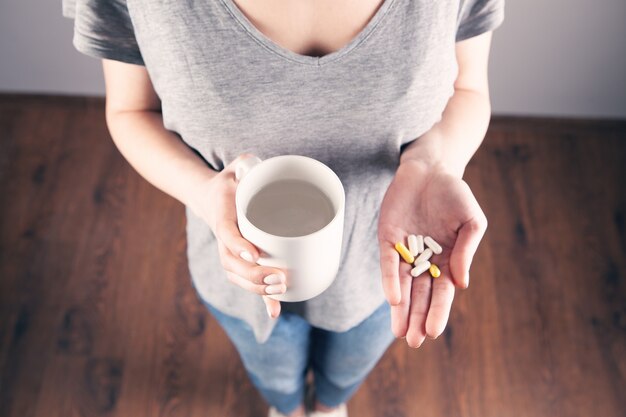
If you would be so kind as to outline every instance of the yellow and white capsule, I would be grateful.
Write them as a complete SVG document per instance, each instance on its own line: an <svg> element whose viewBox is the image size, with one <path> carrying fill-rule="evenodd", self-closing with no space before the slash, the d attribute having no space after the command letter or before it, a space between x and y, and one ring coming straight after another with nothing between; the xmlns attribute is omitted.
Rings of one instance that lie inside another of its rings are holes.
<svg viewBox="0 0 626 417"><path fill-rule="evenodd" d="M441 273L440 270L436 264L430 264L429 270L430 274L433 278L437 278L440 277Z"/></svg>
<svg viewBox="0 0 626 417"><path fill-rule="evenodd" d="M416 257L419 253L418 248L418 239L416 235L410 234L407 239L408 241L408 248L412 256Z"/></svg>
<svg viewBox="0 0 626 417"><path fill-rule="evenodd" d="M421 261L423 262L416 263L415 267L410 271L410 273L412 277L417 277L431 268L431 263L428 261Z"/></svg>
<svg viewBox="0 0 626 417"><path fill-rule="evenodd" d="M414 261L414 257L402 242L398 242L394 245L396 250L404 260L406 262L412 264Z"/></svg>
<svg viewBox="0 0 626 417"><path fill-rule="evenodd" d="M441 254L442 252L442 248L432 237L428 236L427 235L424 239L424 243L432 250L434 254Z"/></svg>

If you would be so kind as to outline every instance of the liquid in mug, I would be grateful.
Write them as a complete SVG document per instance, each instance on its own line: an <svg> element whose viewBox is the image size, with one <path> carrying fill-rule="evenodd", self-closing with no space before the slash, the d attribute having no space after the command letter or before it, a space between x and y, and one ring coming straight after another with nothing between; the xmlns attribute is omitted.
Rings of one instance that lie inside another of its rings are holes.
<svg viewBox="0 0 626 417"><path fill-rule="evenodd" d="M314 185L306 181L293 179L286 179L273 182L260 189L251 199L247 207L246 216L251 223L258 228L273 235L285 237L293 237L311 234L325 227L335 217L335 211L331 200L324 192Z"/></svg>

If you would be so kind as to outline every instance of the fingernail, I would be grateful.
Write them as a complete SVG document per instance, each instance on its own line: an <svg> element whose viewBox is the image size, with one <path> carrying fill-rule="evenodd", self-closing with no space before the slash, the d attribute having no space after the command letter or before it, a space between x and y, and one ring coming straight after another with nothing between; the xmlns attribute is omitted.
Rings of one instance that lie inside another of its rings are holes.
<svg viewBox="0 0 626 417"><path fill-rule="evenodd" d="M468 287L470 282L470 279L469 270L466 275L466 288Z"/></svg>
<svg viewBox="0 0 626 417"><path fill-rule="evenodd" d="M266 305L266 310L268 314L269 317L272 318L273 318L270 310L269 305Z"/></svg>
<svg viewBox="0 0 626 417"><path fill-rule="evenodd" d="M280 294L285 292L285 286L282 284L278 284L280 285L270 285L266 287L265 292L268 294Z"/></svg>
<svg viewBox="0 0 626 417"><path fill-rule="evenodd" d="M247 251L245 250L240 252L240 257L245 260L249 262L253 262L253 258L251 254Z"/></svg>
<svg viewBox="0 0 626 417"><path fill-rule="evenodd" d="M270 275L269 275L264 278L264 283L270 285L283 284L284 282L284 277L280 274L275 273Z"/></svg>

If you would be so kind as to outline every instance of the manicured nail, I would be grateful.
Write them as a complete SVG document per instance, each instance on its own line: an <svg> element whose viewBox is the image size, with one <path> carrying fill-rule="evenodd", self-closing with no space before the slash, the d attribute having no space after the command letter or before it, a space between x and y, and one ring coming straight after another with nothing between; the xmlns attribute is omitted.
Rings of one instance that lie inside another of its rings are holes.
<svg viewBox="0 0 626 417"><path fill-rule="evenodd" d="M469 270L466 274L466 281L465 283L466 289L469 285L470 279Z"/></svg>
<svg viewBox="0 0 626 417"><path fill-rule="evenodd" d="M280 294L285 292L285 286L282 284L278 284L280 285L270 285L266 287L265 292L268 294Z"/></svg>
<svg viewBox="0 0 626 417"><path fill-rule="evenodd" d="M245 260L249 262L253 262L253 258L251 254L247 251L245 250L240 252L240 257Z"/></svg>
<svg viewBox="0 0 626 417"><path fill-rule="evenodd" d="M283 284L284 282L284 277L280 274L275 273L269 275L264 278L264 283L270 285Z"/></svg>
<svg viewBox="0 0 626 417"><path fill-rule="evenodd" d="M273 318L270 310L269 305L266 305L266 310L268 314L269 317L272 318Z"/></svg>

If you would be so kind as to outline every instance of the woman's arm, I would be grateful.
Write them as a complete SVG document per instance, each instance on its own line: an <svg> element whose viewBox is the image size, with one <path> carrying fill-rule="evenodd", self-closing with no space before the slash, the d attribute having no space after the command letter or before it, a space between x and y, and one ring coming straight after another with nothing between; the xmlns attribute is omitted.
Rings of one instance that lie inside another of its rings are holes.
<svg viewBox="0 0 626 417"><path fill-rule="evenodd" d="M207 223L217 238L220 261L230 281L244 289L262 296L269 316L276 318L280 313L280 302L270 298L265 294L280 294L286 291L285 272L277 268L256 265L259 254L257 248L242 237L238 229L235 205L235 171L237 163L250 155L242 154L219 172L212 170L175 134L164 127L160 107L160 102L144 67L105 59L103 63L106 87L106 119L109 130L115 144L124 157L141 176L156 187L190 207L193 212Z"/></svg>
<svg viewBox="0 0 626 417"><path fill-rule="evenodd" d="M164 127L160 107L160 101L153 87L145 67L107 59L103 59L103 67L106 89L106 120L112 139L123 156L140 175L153 185L196 211L195 202L202 185L215 176L216 172L208 167L204 161L198 156L175 134Z"/></svg>
<svg viewBox="0 0 626 417"><path fill-rule="evenodd" d="M457 43L456 48L456 53L459 70L458 76L455 82L455 92L449 101L440 121L426 133L406 147L401 156L401 163L411 159L430 166L435 165L460 178L464 174L465 167L483 140L489 123L491 110L489 95L487 67L492 34L488 32L483 34Z"/></svg>
<svg viewBox="0 0 626 417"><path fill-rule="evenodd" d="M487 221L468 185L461 178L468 162L482 141L490 118L490 108L487 81L487 65L491 34L487 33L457 43L458 76L455 85L455 92L449 101L440 121L426 133L405 148L400 158L400 164L382 202L378 227L383 285L386 297L391 306L392 330L397 337L406 337L407 345L418 348L427 336L435 339L446 326L456 287L465 288L469 285L469 270L474 254L487 227ZM426 273L414 278L410 275L411 265L400 261L394 246L395 242L403 242L409 234L430 235L443 246L443 252L430 258L441 270L440 278L432 278Z"/></svg>

